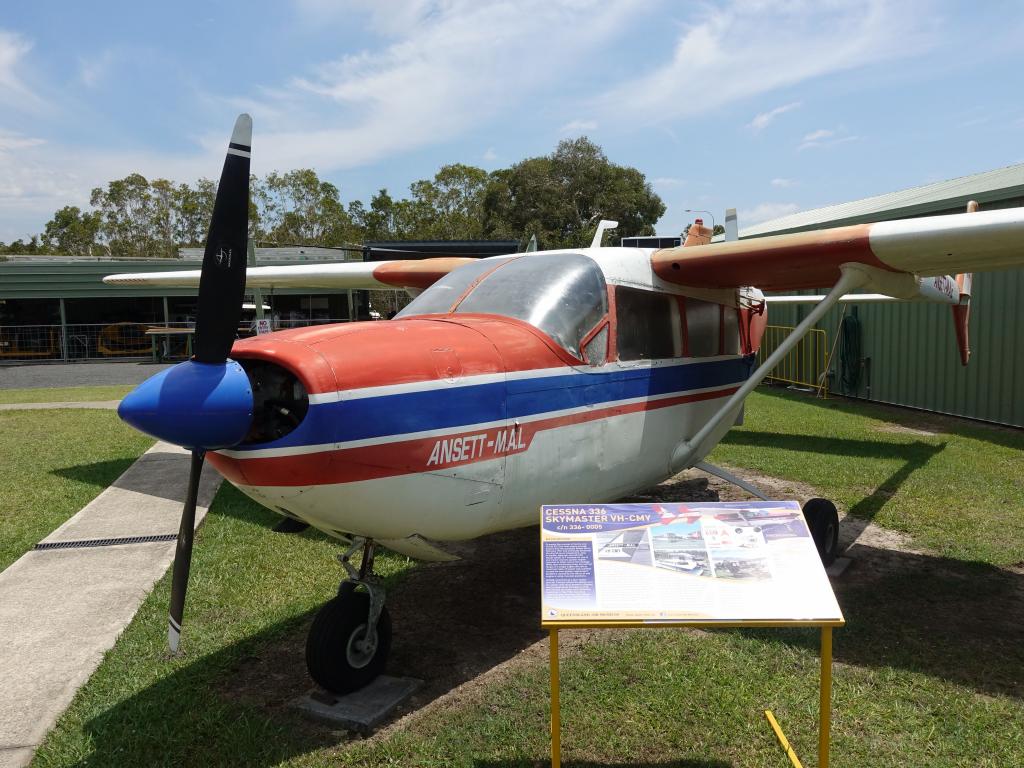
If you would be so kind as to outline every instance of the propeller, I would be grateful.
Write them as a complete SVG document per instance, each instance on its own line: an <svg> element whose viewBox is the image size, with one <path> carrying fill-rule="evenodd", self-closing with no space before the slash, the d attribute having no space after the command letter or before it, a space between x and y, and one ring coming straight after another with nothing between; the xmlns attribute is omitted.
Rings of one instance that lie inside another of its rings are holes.
<svg viewBox="0 0 1024 768"><path fill-rule="evenodd" d="M141 431L191 450L191 463L187 492L179 528L173 569L168 636L169 651L178 652L191 561L198 490L206 451L238 444L247 434L252 422L253 396L248 376L238 363L228 359L237 331L245 285L250 155L252 124L250 116L244 113L237 118L227 152L217 192L201 270L193 358L146 380L123 400L118 410L121 418Z"/></svg>

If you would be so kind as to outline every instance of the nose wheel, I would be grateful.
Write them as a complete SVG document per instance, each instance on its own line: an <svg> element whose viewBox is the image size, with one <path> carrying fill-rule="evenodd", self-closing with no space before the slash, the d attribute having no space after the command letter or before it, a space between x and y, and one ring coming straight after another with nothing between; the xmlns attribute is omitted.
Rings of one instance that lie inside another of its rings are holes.
<svg viewBox="0 0 1024 768"><path fill-rule="evenodd" d="M365 686L383 672L390 650L392 633L390 617L384 604L385 594L379 579L372 573L374 546L373 540L355 541L339 559L348 574L338 589L338 595L323 606L314 619L307 639L306 652L307 668L314 681L327 690L340 694L349 693ZM349 560L360 548L364 552L358 571Z"/></svg>

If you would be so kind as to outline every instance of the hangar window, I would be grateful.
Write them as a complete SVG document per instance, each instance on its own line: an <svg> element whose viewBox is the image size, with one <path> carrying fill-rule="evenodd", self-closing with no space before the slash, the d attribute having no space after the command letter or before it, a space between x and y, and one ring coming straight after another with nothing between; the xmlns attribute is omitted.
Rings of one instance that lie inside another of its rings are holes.
<svg viewBox="0 0 1024 768"><path fill-rule="evenodd" d="M616 339L619 360L632 360L670 358L681 354L681 331L678 306L675 296L647 291L618 287L615 292L616 300Z"/></svg>

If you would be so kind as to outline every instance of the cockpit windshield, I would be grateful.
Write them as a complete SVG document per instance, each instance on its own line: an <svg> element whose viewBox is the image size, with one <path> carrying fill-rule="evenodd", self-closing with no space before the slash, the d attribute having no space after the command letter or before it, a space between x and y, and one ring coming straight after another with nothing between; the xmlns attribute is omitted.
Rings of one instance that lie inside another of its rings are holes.
<svg viewBox="0 0 1024 768"><path fill-rule="evenodd" d="M455 306L454 313L485 313L509 316L531 324L547 334L575 356L580 357L580 340L607 313L607 292L603 273L595 261L581 254L559 253L480 262L457 269L429 288L400 313L400 317L431 313L447 313L460 295L482 275L487 275Z"/></svg>

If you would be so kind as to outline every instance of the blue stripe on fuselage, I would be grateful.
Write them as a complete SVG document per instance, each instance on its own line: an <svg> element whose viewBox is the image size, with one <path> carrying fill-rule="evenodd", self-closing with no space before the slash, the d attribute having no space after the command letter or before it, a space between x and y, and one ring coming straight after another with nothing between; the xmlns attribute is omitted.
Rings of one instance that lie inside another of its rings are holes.
<svg viewBox="0 0 1024 768"><path fill-rule="evenodd" d="M744 358L657 367L641 367L590 373L549 376L453 387L442 386L428 390L312 405L306 417L298 428L278 441L238 447L234 450L259 449L342 442L528 417L572 408L606 405L622 400L684 393L693 390L740 384L749 376L752 360Z"/></svg>

